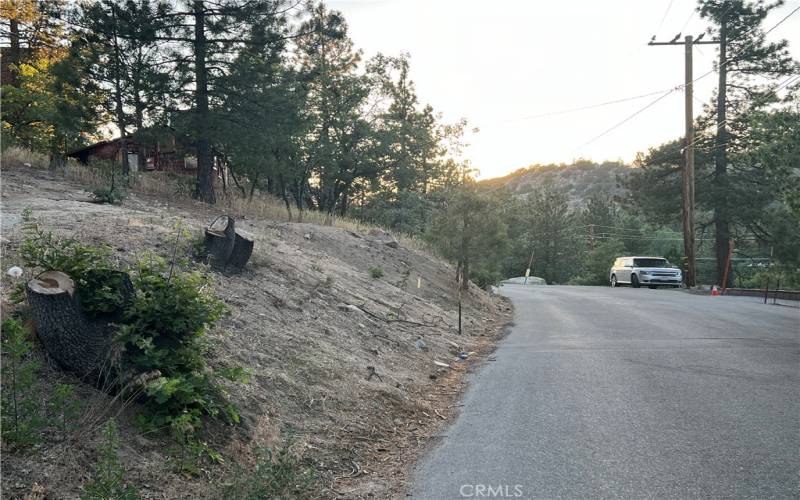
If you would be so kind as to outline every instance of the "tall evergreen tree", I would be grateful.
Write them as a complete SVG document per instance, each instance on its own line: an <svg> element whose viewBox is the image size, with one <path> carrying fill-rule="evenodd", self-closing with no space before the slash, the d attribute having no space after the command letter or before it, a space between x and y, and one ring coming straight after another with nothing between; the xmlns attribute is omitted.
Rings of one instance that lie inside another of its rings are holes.
<svg viewBox="0 0 800 500"><path fill-rule="evenodd" d="M742 202L730 193L743 187L733 184L729 172L733 167L729 154L742 147L741 143L746 137L746 130L731 126L742 116L768 103L769 87L777 78L797 71L797 65L789 55L786 41L767 42L765 32L761 25L769 13L783 4L782 0L774 2L735 0L700 0L698 8L701 17L713 23L708 32L719 39L719 62L717 67L719 74L716 109L716 134L714 142L713 200L717 281L721 282L724 277L731 235L731 225L734 221L736 209Z"/></svg>

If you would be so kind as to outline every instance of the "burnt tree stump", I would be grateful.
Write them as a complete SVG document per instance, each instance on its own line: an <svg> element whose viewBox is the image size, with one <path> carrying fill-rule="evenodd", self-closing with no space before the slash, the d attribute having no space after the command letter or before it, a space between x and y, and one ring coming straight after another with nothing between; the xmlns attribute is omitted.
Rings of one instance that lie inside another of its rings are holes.
<svg viewBox="0 0 800 500"><path fill-rule="evenodd" d="M111 344L111 336L102 328L89 322L83 312L75 293L75 284L69 276L59 271L46 271L28 282L27 295L36 329L36 333L49 356L65 369L76 373L81 376L85 376L100 368L105 363Z"/></svg>
<svg viewBox="0 0 800 500"><path fill-rule="evenodd" d="M250 235L242 231L238 230L235 233L235 241L233 250L227 263L230 269L235 272L241 272L250 258L252 254L254 246L254 238Z"/></svg>
<svg viewBox="0 0 800 500"><path fill-rule="evenodd" d="M205 231L205 237L204 244L209 263L212 267L219 268L223 268L227 263L233 251L236 238L235 225L234 218L222 215L216 218L212 223Z"/></svg>

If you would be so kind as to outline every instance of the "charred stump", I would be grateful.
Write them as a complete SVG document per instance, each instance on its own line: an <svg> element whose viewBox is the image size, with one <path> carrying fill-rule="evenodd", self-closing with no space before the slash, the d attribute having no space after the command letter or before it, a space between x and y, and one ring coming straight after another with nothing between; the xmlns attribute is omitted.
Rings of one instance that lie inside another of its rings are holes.
<svg viewBox="0 0 800 500"><path fill-rule="evenodd" d="M233 251L236 238L235 223L233 218L228 216L218 216L205 231L205 237L204 244L207 257L211 266L217 268L223 268L227 263Z"/></svg>
<svg viewBox="0 0 800 500"><path fill-rule="evenodd" d="M250 235L244 232L237 230L235 233L235 244L227 264L230 269L235 272L241 272L249 260L252 254L254 246L254 238Z"/></svg>
<svg viewBox="0 0 800 500"><path fill-rule="evenodd" d="M65 369L76 373L82 377L99 369L105 363L111 344L111 337L105 329L89 322L83 312L75 293L75 284L69 276L59 271L46 271L28 282L27 295L36 329L36 333L49 356Z"/></svg>

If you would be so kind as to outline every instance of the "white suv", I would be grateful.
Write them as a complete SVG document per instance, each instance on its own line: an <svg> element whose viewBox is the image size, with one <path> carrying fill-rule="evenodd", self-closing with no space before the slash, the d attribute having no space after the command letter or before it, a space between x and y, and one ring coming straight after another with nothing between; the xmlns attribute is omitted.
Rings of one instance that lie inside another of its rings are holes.
<svg viewBox="0 0 800 500"><path fill-rule="evenodd" d="M629 284L636 289L642 285L647 285L651 288L655 288L660 285L681 287L682 277L681 271L669 263L664 257L620 257L614 263L610 272L610 283L613 288L621 284Z"/></svg>

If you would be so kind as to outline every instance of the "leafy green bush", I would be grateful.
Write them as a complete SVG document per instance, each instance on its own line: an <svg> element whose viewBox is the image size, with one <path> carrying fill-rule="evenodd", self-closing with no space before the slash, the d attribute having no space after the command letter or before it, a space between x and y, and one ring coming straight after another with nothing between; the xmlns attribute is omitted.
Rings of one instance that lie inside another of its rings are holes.
<svg viewBox="0 0 800 500"><path fill-rule="evenodd" d="M35 370L39 367L39 362L31 357L33 345L28 339L29 332L18 319L10 318L2 322L2 435L3 441L18 447L30 446L40 441L39 432L48 424L42 416L41 406L34 385Z"/></svg>
<svg viewBox="0 0 800 500"><path fill-rule="evenodd" d="M384 272L382 268L379 266L371 266L369 269L369 273L372 278L374 279L378 279L384 276Z"/></svg>
<svg viewBox="0 0 800 500"><path fill-rule="evenodd" d="M222 497L237 500L254 500L268 498L279 498L283 499L306 498L316 473L312 467L305 466L285 448L278 450L276 454L269 448L256 448L256 464L251 470L239 468L232 483L225 488Z"/></svg>
<svg viewBox="0 0 800 500"><path fill-rule="evenodd" d="M94 473L90 481L84 488L86 494L81 497L85 500L134 500L139 498L138 493L133 485L127 484L125 478L125 470L119 462L119 431L115 420L110 418L105 427L103 433L104 440L99 449L99 459L94 468Z"/></svg>
<svg viewBox="0 0 800 500"><path fill-rule="evenodd" d="M125 299L122 283L125 275L118 271L110 259L112 248L106 245L96 247L84 245L73 239L62 239L41 228L36 220L29 217L24 228L26 236L20 247L20 253L25 265L32 270L56 270L64 272L75 281L77 294L80 298L83 309L90 316L97 316L113 312L121 307Z"/></svg>
<svg viewBox="0 0 800 500"><path fill-rule="evenodd" d="M135 374L158 371L161 375L147 382L144 390L146 413L140 417L141 423L150 428L159 428L181 426L181 434L189 435L202 426L202 415L223 416L233 422L238 422L238 413L232 405L223 402L224 391L217 381L221 377L240 381L245 379L243 370L235 369L212 371L206 364L205 357L208 347L205 335L208 327L216 322L226 311L224 304L212 295L208 277L197 271L182 271L169 266L163 258L152 256L140 261L134 275L134 283L137 293L131 305L126 311L116 339L123 350L124 370Z"/></svg>

